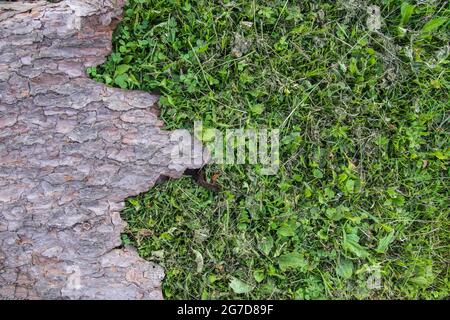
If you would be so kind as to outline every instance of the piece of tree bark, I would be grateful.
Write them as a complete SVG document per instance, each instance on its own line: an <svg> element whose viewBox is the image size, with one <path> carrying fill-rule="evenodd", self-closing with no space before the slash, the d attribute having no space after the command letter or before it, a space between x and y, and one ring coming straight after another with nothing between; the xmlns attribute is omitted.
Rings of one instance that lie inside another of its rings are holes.
<svg viewBox="0 0 450 320"><path fill-rule="evenodd" d="M125 225L119 214L124 206L124 199L148 190L162 176L179 177L187 167L196 168L190 163L174 163L170 156L175 142L171 142L171 133L160 129L162 124L157 118L155 104L158 98L147 93L109 88L88 78L84 71L86 67L101 64L110 52L112 30L121 14L124 0L68 0L52 4L45 1L0 3L0 298L19 299L161 299L160 283L163 278L163 268L139 258L133 248L121 248L120 235Z"/></svg>

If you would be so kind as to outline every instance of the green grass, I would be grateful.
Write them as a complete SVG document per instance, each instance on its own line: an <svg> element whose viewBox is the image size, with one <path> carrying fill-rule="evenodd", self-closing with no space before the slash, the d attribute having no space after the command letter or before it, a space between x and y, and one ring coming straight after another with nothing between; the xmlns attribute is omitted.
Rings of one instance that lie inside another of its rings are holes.
<svg viewBox="0 0 450 320"><path fill-rule="evenodd" d="M122 241L136 245L141 256L161 264L167 271L162 290L167 299L224 299L239 298L262 299L367 299L386 298L409 299L440 299L450 295L449 266L450 239L448 174L449 156L449 23L450 11L448 1L406 2L391 0L370 2L381 7L382 29L369 31L367 2L354 0L309 2L283 0L261 1L183 1L130 0L114 37L114 51L103 66L88 69L93 78L114 86L160 92L161 116L168 129L184 128L193 129L193 120L202 120L206 128L281 128L280 170L276 176L263 176L258 165L209 165L206 169L209 179L214 175L222 189L217 195L197 185L187 177L166 182L127 202L123 215L129 226Z"/></svg>

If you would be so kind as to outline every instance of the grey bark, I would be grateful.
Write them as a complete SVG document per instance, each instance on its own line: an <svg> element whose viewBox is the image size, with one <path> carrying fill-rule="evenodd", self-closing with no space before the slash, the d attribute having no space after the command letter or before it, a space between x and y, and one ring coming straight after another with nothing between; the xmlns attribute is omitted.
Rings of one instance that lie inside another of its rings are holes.
<svg viewBox="0 0 450 320"><path fill-rule="evenodd" d="M110 88L89 79L85 73L86 67L101 64L110 52L112 30L121 14L123 1L105 0L82 1L78 0L67 0L56 3L41 1L26 3L0 3L0 298L13 299L162 299L160 284L163 277L163 268L140 258L132 248L121 248L120 235L126 225L119 216L126 198L148 190L161 175L179 177L187 167L195 167L188 163L174 163L170 155L174 144L171 140L171 133L161 129L162 124L156 115L157 97L147 93Z"/></svg>

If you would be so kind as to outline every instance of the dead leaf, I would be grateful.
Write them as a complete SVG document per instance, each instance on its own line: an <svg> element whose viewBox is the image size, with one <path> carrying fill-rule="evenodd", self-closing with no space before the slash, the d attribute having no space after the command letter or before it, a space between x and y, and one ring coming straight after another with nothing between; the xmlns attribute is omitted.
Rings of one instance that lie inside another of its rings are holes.
<svg viewBox="0 0 450 320"><path fill-rule="evenodd" d="M213 174L211 178L212 183L215 183L220 176L221 174L218 172L217 172Z"/></svg>
<svg viewBox="0 0 450 320"><path fill-rule="evenodd" d="M148 237L153 235L154 234L151 230L145 229L141 229L140 231L139 229L138 235L142 237Z"/></svg>

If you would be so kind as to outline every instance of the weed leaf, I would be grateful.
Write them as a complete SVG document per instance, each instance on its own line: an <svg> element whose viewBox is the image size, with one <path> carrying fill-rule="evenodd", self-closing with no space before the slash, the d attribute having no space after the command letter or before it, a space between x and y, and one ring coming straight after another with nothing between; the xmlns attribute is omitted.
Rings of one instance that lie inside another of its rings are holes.
<svg viewBox="0 0 450 320"><path fill-rule="evenodd" d="M230 286L233 291L237 294L243 294L251 292L253 289L253 287L246 283L236 278L233 278L230 282L229 286Z"/></svg>
<svg viewBox="0 0 450 320"><path fill-rule="evenodd" d="M284 254L279 257L278 260L279 265L281 270L284 271L288 269L293 268L297 269L298 268L302 269L306 267L307 266L307 262L302 255L296 252L292 252L290 253Z"/></svg>

